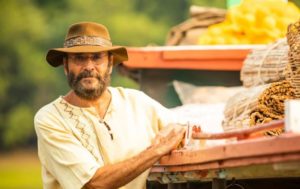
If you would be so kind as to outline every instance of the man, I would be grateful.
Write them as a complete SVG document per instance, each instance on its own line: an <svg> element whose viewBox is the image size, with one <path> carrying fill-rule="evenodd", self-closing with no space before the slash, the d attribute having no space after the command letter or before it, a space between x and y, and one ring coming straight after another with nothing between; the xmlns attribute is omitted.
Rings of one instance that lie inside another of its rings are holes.
<svg viewBox="0 0 300 189"><path fill-rule="evenodd" d="M175 119L169 111L158 103L143 93L135 90L129 89L108 87L113 65L128 59L127 52L124 47L112 45L108 31L103 25L90 22L75 23L70 27L65 39L64 47L49 50L46 59L49 64L55 67L63 65L71 90L65 96L61 96L38 111L34 119L35 127L38 138L38 152L42 167L43 184L45 189L56 189L60 188L69 189L85 188L110 189L120 188L125 189L140 189L145 188L146 179L150 167L164 155L168 153L180 143L184 134L184 129L178 125L174 124Z"/></svg>

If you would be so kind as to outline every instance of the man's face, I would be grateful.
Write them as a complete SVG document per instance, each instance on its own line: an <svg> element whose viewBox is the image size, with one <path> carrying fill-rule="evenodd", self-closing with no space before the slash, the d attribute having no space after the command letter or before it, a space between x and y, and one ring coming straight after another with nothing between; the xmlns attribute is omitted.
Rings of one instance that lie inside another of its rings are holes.
<svg viewBox="0 0 300 189"><path fill-rule="evenodd" d="M112 64L112 58L108 56L108 52L104 52L100 53L77 53L67 55L67 59L65 65L65 72L66 70L69 85L79 97L88 100L94 100L100 97L103 93L109 84Z"/></svg>

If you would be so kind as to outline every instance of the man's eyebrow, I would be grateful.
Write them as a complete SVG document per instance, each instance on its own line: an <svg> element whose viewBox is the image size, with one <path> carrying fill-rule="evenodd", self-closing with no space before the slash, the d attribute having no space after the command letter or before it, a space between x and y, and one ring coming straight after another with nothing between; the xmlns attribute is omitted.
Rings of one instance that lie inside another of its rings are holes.
<svg viewBox="0 0 300 189"><path fill-rule="evenodd" d="M73 54L79 56L84 55L84 53L75 53Z"/></svg>

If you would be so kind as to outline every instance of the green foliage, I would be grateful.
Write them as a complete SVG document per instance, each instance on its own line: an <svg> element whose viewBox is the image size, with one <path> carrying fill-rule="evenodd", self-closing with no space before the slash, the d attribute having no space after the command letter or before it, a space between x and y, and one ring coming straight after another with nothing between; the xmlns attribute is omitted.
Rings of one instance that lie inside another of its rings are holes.
<svg viewBox="0 0 300 189"><path fill-rule="evenodd" d="M111 33L113 41L120 43L124 45L133 46L144 46L150 44L164 44L164 35L163 38L160 34L167 33L168 29L162 22L154 22L149 18L144 15L139 15L135 13L127 13L125 17L119 14L114 15L110 18L110 22L109 26L111 29Z"/></svg>
<svg viewBox="0 0 300 189"><path fill-rule="evenodd" d="M201 0L190 0L191 2L191 4L200 6L213 7L222 8L226 8L226 0L211 0L207 1L203 0L205 1Z"/></svg>
<svg viewBox="0 0 300 189"><path fill-rule="evenodd" d="M300 6L300 0L290 0L290 2L292 2L296 4L298 6Z"/></svg>
<svg viewBox="0 0 300 189"><path fill-rule="evenodd" d="M135 10L146 15L148 17L154 20L165 22L166 26L170 27L184 21L187 15L189 7L191 2L190 2L186 0L165 0L161 1L157 0L158 1L140 0L135 0Z"/></svg>
<svg viewBox="0 0 300 189"><path fill-rule="evenodd" d="M0 46L1 55L0 53L1 67L0 72L1 76L0 83L0 102L1 100L0 109L1 115L0 132L0 147L9 147L21 142L25 142L29 135L33 135L32 116L34 113L33 104L30 103L35 92L38 92L38 85L36 85L37 77L41 73L36 70L32 69L35 64L37 65L35 57L42 54L40 50L41 42L45 37L43 13L32 4L31 1L24 1L21 7L19 1L13 0L11 1L0 1L0 5L2 9L0 13L0 22L1 28L0 33L1 37Z"/></svg>
<svg viewBox="0 0 300 189"><path fill-rule="evenodd" d="M33 123L33 113L29 105L21 104L12 109L9 113L7 119L7 125L5 126L10 127L4 131L4 142L5 146L9 147L13 147L13 146L22 144L22 142L27 141L31 136L33 132L32 121Z"/></svg>

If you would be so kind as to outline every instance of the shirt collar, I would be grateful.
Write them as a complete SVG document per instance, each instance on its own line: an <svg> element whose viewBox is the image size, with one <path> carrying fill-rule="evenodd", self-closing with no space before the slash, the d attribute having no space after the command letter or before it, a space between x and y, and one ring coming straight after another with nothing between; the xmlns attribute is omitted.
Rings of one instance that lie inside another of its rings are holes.
<svg viewBox="0 0 300 189"><path fill-rule="evenodd" d="M81 107L73 105L66 101L63 97L64 96L59 96L59 101L63 103L63 104L67 104L72 110L73 111L77 112L78 111L87 111L92 113L96 115L98 115L94 107ZM108 89L111 95L111 99L107 110L105 115L104 118L105 119L114 111L115 107L114 102L116 97L114 89L112 87L108 87Z"/></svg>

